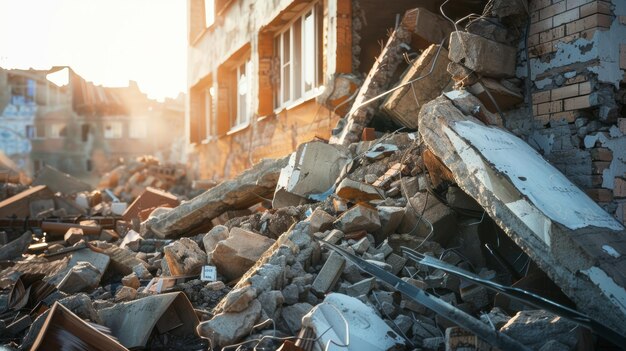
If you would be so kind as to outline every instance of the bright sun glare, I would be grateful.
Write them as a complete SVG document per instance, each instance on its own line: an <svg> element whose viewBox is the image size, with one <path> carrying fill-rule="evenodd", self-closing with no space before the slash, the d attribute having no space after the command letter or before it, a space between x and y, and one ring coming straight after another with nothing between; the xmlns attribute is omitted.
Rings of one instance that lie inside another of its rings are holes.
<svg viewBox="0 0 626 351"><path fill-rule="evenodd" d="M153 98L174 97L186 89L186 1L182 0L0 0L0 68L47 69L53 66L69 66L88 81L107 86L127 86L129 80L137 81L141 90Z"/></svg>

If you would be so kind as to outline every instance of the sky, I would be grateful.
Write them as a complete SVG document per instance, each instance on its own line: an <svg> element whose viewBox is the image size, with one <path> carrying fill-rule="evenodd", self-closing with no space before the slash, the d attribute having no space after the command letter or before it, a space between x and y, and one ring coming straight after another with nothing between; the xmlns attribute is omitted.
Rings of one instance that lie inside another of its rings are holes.
<svg viewBox="0 0 626 351"><path fill-rule="evenodd" d="M128 85L129 80L137 81L141 90L153 98L175 97L186 90L186 0L0 0L0 68L47 69L53 66L69 66L85 79L100 85L117 87Z"/></svg>

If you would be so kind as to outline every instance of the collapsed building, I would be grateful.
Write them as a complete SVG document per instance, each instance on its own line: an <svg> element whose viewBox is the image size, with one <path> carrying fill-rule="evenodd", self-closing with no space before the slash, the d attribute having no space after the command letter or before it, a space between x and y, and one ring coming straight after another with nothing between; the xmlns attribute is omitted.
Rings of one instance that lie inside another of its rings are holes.
<svg viewBox="0 0 626 351"><path fill-rule="evenodd" d="M128 87L115 88L98 86L84 79L69 67L54 67L49 70L0 70L0 143L0 148L23 170L32 175L47 165L78 176L87 179L93 174L99 176L112 167L121 159L129 160L147 154L159 154L164 160L179 159L184 153L182 120L184 115L183 95L176 99L167 99L163 102L153 101L140 91L136 82L130 82Z"/></svg>
<svg viewBox="0 0 626 351"><path fill-rule="evenodd" d="M282 2L260 4L244 1L216 2L216 23L206 27L203 1L189 0L191 53L190 64L189 130L204 178L228 178L197 195L179 196L149 187L133 191L113 173L101 182L102 190L66 195L45 190L55 182L28 189L0 202L4 234L0 275L3 343L36 350L82 344L84 349L175 349L526 350L620 349L626 345L626 301L624 204L623 110L626 8L618 1L434 1L416 9L396 3L379 12L400 11L401 17L388 16L390 31L376 60L366 62L355 47L372 45L364 34L380 6L367 1ZM290 77L303 64L322 61L316 97L280 100L297 90ZM310 28L321 41L321 59L299 62L292 44ZM275 70L272 61L281 62L275 83L259 67ZM61 221L55 211L70 213L80 203L83 212ZM331 116L320 126L311 111L318 109ZM111 190L130 197L119 212L119 201ZM355 72L367 65L364 78ZM29 221L37 212L42 222ZM275 43L271 50L260 44Z"/></svg>

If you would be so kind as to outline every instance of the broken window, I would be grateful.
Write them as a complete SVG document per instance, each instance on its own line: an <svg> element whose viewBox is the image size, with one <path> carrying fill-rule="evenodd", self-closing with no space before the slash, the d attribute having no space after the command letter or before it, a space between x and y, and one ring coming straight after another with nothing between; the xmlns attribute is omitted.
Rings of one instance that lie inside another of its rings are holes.
<svg viewBox="0 0 626 351"><path fill-rule="evenodd" d="M323 14L321 5L319 3L312 6L299 15L274 38L274 55L279 59L280 73L279 82L274 92L274 100L275 108L279 108L312 96L316 92L316 88L321 85L322 57L322 38L321 31Z"/></svg>
<svg viewBox="0 0 626 351"><path fill-rule="evenodd" d="M33 125L26 125L25 132L27 139L35 139L36 137L36 133L35 126Z"/></svg>
<svg viewBox="0 0 626 351"><path fill-rule="evenodd" d="M122 122L117 121L119 122L105 122L104 127L104 137L108 139L113 139L122 138L123 131L123 127Z"/></svg>
<svg viewBox="0 0 626 351"><path fill-rule="evenodd" d="M88 140L90 127L89 124L82 124L81 127L81 138L82 142L87 142Z"/></svg>
<svg viewBox="0 0 626 351"><path fill-rule="evenodd" d="M131 120L130 122L129 135L131 138L146 138L148 133L147 132L147 125L146 120L142 119L137 119L135 120Z"/></svg>

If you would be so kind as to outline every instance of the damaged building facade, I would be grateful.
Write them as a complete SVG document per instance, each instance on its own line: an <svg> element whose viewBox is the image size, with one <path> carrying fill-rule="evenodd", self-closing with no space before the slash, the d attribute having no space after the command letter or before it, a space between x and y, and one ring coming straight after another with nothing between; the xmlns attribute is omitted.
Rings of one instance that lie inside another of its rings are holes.
<svg viewBox="0 0 626 351"><path fill-rule="evenodd" d="M380 44L397 21L397 16L413 6L410 0L393 1L382 7L375 1L330 0L310 1L279 0L265 2L245 1L216 1L213 9L211 1L189 0L188 5L188 99L187 128L189 140L198 155L198 172L201 177L219 180L231 178L264 158L281 157L295 150L300 143L316 139L328 140L339 117L344 114L352 96L362 79L362 72L368 72L380 50ZM215 22L206 23L207 12L215 12Z"/></svg>
<svg viewBox="0 0 626 351"><path fill-rule="evenodd" d="M69 173L84 177L94 174L99 175L110 169L121 159L129 159L148 154L158 154L166 159L170 156L178 160L184 154L183 135L184 104L182 95L177 99L166 99L163 103L149 99L140 90L135 82L130 82L129 87L115 88L101 87L85 80L68 67L56 67L50 70L0 70L0 106L2 126L0 141L3 151L22 168L32 174L47 165Z"/></svg>

